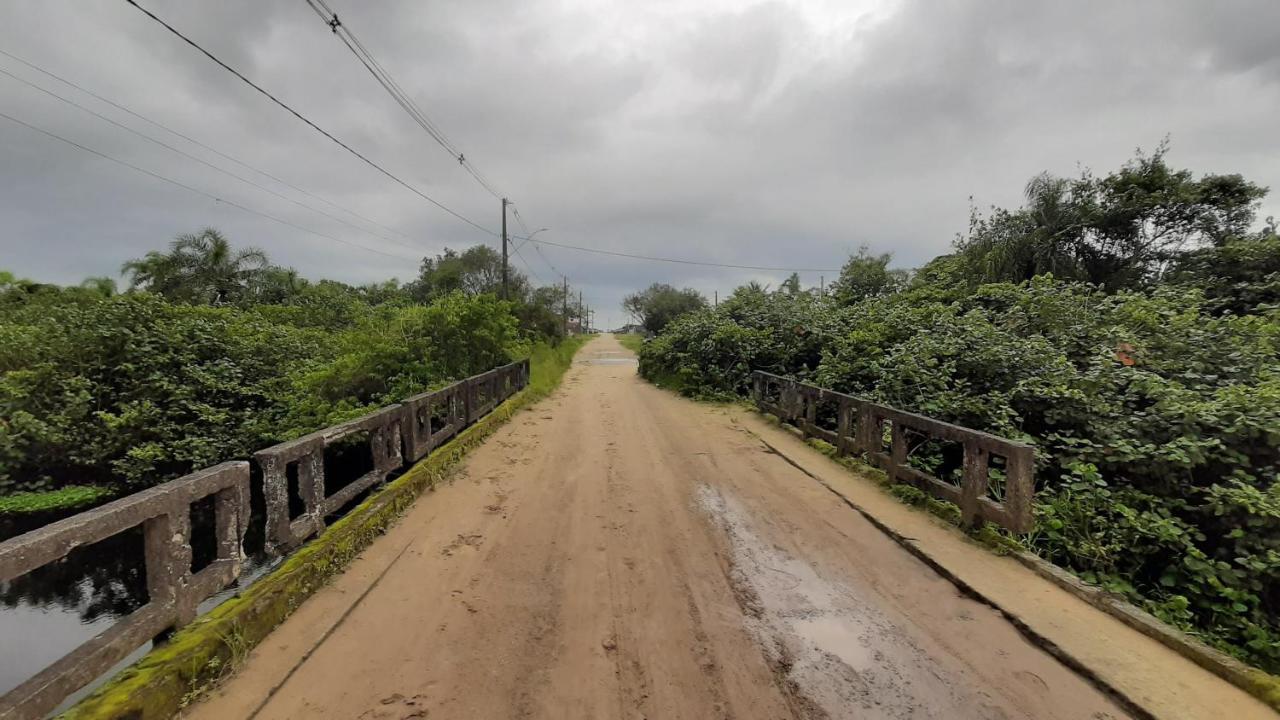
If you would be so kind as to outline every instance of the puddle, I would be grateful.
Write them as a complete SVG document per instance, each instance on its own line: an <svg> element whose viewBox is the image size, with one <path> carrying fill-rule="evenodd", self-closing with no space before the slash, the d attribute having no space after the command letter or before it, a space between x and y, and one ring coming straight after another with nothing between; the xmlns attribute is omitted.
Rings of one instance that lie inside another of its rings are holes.
<svg viewBox="0 0 1280 720"><path fill-rule="evenodd" d="M731 581L749 619L747 624L770 663L787 677L790 692L799 696L802 705L817 706L826 717L895 720L903 718L966 718L991 717L985 705L965 696L962 681L922 650L907 632L876 606L881 600L872 592L823 575L815 566L759 536L746 510L733 498L705 484L698 490L698 504L728 536L732 551Z"/></svg>
<svg viewBox="0 0 1280 720"><path fill-rule="evenodd" d="M582 360L583 364L602 365L634 365L638 364L638 360L631 354L620 351L599 351L592 353L593 357Z"/></svg>

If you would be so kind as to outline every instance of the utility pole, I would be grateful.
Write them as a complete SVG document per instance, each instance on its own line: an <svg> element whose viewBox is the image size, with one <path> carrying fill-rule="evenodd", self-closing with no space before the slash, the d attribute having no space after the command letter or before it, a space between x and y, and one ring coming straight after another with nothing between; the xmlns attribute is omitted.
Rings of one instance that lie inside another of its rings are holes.
<svg viewBox="0 0 1280 720"><path fill-rule="evenodd" d="M820 296L825 296L825 276L820 276Z"/></svg>
<svg viewBox="0 0 1280 720"><path fill-rule="evenodd" d="M502 208L502 298L509 301L508 257L507 207L510 202L505 198L501 198Z"/></svg>
<svg viewBox="0 0 1280 720"><path fill-rule="evenodd" d="M718 289L713 291L714 295L714 306L718 308Z"/></svg>
<svg viewBox="0 0 1280 720"><path fill-rule="evenodd" d="M577 310L579 314L580 326L580 330L585 331L585 327L581 327L585 324L585 317L583 314L584 307L583 300L583 293L581 289L579 292L579 304Z"/></svg>
<svg viewBox="0 0 1280 720"><path fill-rule="evenodd" d="M568 303L569 293L567 283L567 277L563 277L562 315L563 331L563 335L567 338L569 333L568 330Z"/></svg>

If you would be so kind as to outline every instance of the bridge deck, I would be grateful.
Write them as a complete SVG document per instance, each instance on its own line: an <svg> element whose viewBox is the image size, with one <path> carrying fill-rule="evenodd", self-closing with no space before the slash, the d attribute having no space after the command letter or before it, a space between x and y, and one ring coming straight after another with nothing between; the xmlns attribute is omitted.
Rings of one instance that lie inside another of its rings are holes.
<svg viewBox="0 0 1280 720"><path fill-rule="evenodd" d="M967 598L809 476L745 431L739 412L686 402L640 381L620 344L607 336L589 344L555 396L518 415L469 458L459 478L425 497L334 584L318 593L255 651L238 675L187 713L192 718L509 718L805 718L1121 718L1129 715L1097 688L1033 645L993 608ZM1097 617L1098 627L1068 627L1064 631L1099 645L1128 643L1149 656L1156 675L1119 677L1127 692L1148 682L1142 706L1168 717L1267 717L1260 703L1080 602L1021 567L997 557L1040 605L1062 603L1063 617ZM957 541L958 553L990 561L989 552Z"/></svg>

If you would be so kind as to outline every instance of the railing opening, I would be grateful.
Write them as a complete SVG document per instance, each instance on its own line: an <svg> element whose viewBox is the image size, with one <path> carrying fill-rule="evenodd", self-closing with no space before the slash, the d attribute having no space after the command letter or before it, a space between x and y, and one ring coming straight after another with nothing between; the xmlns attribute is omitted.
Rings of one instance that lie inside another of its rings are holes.
<svg viewBox="0 0 1280 720"><path fill-rule="evenodd" d="M305 512L306 504L303 497L300 477L301 471L299 463L292 462L285 465L285 474L287 486L288 516L289 520L295 520Z"/></svg>
<svg viewBox="0 0 1280 720"><path fill-rule="evenodd" d="M325 448L323 461L326 497L333 495L357 481L375 469L370 443L371 432L360 430L330 444Z"/></svg>
<svg viewBox="0 0 1280 720"><path fill-rule="evenodd" d="M208 496L191 503L189 511L192 556L189 569L193 573L197 573L210 565L216 558L217 546L215 497Z"/></svg>
<svg viewBox="0 0 1280 720"><path fill-rule="evenodd" d="M1008 474L1008 459L1004 456L992 453L988 457L986 497L991 500L999 503L1004 501Z"/></svg>
<svg viewBox="0 0 1280 720"><path fill-rule="evenodd" d="M931 438L929 434L924 431L912 428L904 428L908 441L908 462L912 467L921 471L957 488L961 486L963 478L964 444L953 440Z"/></svg>

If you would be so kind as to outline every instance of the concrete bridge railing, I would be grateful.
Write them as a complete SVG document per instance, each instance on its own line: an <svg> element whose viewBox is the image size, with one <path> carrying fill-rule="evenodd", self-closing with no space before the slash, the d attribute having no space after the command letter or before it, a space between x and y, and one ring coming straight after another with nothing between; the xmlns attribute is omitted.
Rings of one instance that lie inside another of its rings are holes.
<svg viewBox="0 0 1280 720"><path fill-rule="evenodd" d="M860 453L887 473L891 481L908 483L933 496L960 506L962 526L970 527L987 520L1019 533L1032 530L1032 497L1034 489L1034 450L1032 446L879 404L762 371L753 372L753 398L758 408L798 427L806 436L819 438L833 445L841 455ZM959 446L962 466L960 484L954 484L911 465L908 457L914 449L928 443ZM992 457L1003 459L1003 482L993 483L991 477Z"/></svg>
<svg viewBox="0 0 1280 720"><path fill-rule="evenodd" d="M0 720L42 717L142 645L194 620L198 604L239 579L244 558L243 539L251 521L250 488L253 468L248 460L222 463L114 501L0 543L0 584L61 560L78 547L90 545L141 525L143 531L148 602L0 698ZM442 389L417 395L359 418L255 453L251 462L260 470L266 510L264 521L267 552L280 555L322 531L327 518L407 464L414 463L523 388L529 383L529 361L522 360L469 378ZM191 507L212 497L216 551L211 562L197 571L192 570ZM367 443L367 469L332 493L325 490L348 478L326 478L326 450L354 441Z"/></svg>

